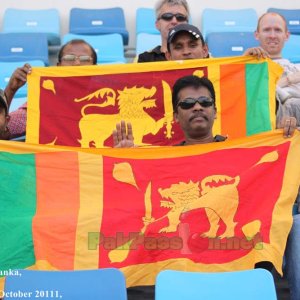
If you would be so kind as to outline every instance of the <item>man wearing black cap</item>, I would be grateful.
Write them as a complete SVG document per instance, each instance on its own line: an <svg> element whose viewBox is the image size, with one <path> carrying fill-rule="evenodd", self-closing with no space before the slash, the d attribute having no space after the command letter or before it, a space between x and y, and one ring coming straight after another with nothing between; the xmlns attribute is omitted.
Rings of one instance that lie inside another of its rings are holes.
<svg viewBox="0 0 300 300"><path fill-rule="evenodd" d="M1 89L0 92L0 139L5 139L5 140L9 138L9 132L7 126L7 124L9 120L8 111L8 107L7 103L6 98L3 91Z"/></svg>
<svg viewBox="0 0 300 300"><path fill-rule="evenodd" d="M180 24L171 29L168 36L166 58L169 60L176 60L195 59L208 58L209 56L208 48L200 31L197 27L189 24Z"/></svg>
<svg viewBox="0 0 300 300"><path fill-rule="evenodd" d="M209 50L199 29L193 25L187 24L179 24L169 31L167 42L167 47L166 58L169 60L177 60L196 59L209 58ZM266 51L259 47L254 47L246 49L243 55L250 55L255 57L259 59L269 57Z"/></svg>

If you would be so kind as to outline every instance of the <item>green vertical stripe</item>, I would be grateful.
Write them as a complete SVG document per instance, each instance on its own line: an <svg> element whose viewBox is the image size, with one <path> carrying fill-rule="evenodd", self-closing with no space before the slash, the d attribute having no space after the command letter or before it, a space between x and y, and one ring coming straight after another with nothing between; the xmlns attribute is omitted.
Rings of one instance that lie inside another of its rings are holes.
<svg viewBox="0 0 300 300"><path fill-rule="evenodd" d="M247 136L254 134L271 130L270 110L269 103L269 85L268 66L266 62L259 64L246 64L246 86L247 102L246 125L246 132ZM274 102L275 100L275 94L274 96Z"/></svg>
<svg viewBox="0 0 300 300"><path fill-rule="evenodd" d="M36 210L36 183L35 160L35 156L30 154L13 154L2 152L0 154L0 184L1 188L0 193L0 276L10 269L25 268L34 264L35 262L32 234L32 219Z"/></svg>

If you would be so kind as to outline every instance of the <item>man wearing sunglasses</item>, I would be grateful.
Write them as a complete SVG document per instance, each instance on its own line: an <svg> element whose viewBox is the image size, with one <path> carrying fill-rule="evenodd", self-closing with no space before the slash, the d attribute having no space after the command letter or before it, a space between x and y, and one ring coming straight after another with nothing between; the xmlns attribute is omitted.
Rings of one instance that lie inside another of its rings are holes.
<svg viewBox="0 0 300 300"><path fill-rule="evenodd" d="M167 40L169 31L174 27L179 24L188 22L189 14L189 8L186 0L159 0L156 5L155 12L156 10L156 20L155 24L156 28L160 31L161 37L161 45L159 45L153 49L140 54L138 57L137 62L144 62L165 61L166 59L165 53L167 52Z"/></svg>
<svg viewBox="0 0 300 300"><path fill-rule="evenodd" d="M213 124L216 117L215 92L212 82L208 78L191 75L177 79L173 87L172 98L172 102L174 114L174 120L178 122L185 135L185 140L179 145L190 145L224 141L226 138L220 135L214 137L212 131ZM134 141L132 128L130 123L121 122L120 124L117 124L116 129L113 134L114 147L134 147Z"/></svg>
<svg viewBox="0 0 300 300"><path fill-rule="evenodd" d="M178 122L185 135L185 140L179 145L190 145L224 141L226 138L220 135L213 136L212 130L217 111L215 103L215 91L212 82L208 79L204 77L200 78L197 76L190 75L181 78L176 81L173 87L172 100L175 121Z"/></svg>
<svg viewBox="0 0 300 300"><path fill-rule="evenodd" d="M71 40L71 41L62 46L58 54L58 59L57 66L68 66L91 65L95 65L97 62L97 55L94 49L88 43L83 40ZM24 66L16 69L10 78L9 82L4 91L7 99L8 107L12 101L15 94L27 81L27 74L31 74L31 67L27 62ZM27 101L22 105L17 110L10 113L10 120L8 124L8 128L10 133L10 137L11 139L25 136L26 129L27 109Z"/></svg>

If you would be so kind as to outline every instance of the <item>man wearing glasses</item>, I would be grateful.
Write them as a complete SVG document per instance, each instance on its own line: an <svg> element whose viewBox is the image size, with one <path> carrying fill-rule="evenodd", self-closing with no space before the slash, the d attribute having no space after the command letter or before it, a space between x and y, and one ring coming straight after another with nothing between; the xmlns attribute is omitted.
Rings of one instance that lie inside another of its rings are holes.
<svg viewBox="0 0 300 300"><path fill-rule="evenodd" d="M72 40L63 46L62 46L58 54L58 59L57 66L68 66L91 65L96 65L97 61L97 55L94 49L87 43L83 40ZM8 129L10 133L10 139L21 137L25 136L26 130L27 108L27 102L26 102L16 110L10 113L10 120L8 124ZM27 81L27 74L31 74L31 67L27 62L24 66L15 70L10 79L9 82L4 91L6 96L8 108L15 94Z"/></svg>
<svg viewBox="0 0 300 300"><path fill-rule="evenodd" d="M167 51L167 41L169 30L181 23L187 23L189 16L189 8L186 0L159 0L156 5L155 10L157 19L155 23L156 27L161 33L161 45L159 45L153 49L140 54L138 58L137 62L148 62L163 61L167 60L165 54Z"/></svg>

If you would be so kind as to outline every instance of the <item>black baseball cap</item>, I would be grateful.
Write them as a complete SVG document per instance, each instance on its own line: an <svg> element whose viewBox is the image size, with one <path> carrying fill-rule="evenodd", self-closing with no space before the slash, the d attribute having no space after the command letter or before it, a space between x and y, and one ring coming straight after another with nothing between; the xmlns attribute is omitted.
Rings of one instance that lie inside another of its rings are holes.
<svg viewBox="0 0 300 300"><path fill-rule="evenodd" d="M6 97L3 90L0 89L0 105L5 108L6 115L8 112L8 106L7 102Z"/></svg>
<svg viewBox="0 0 300 300"><path fill-rule="evenodd" d="M194 26L189 24L183 23L184 24L179 24L174 27L175 28L170 29L168 36L167 42L168 46L171 44L177 34L181 32L186 32L190 34L196 39L200 39L203 45L204 44L205 44L202 34L198 28Z"/></svg>

